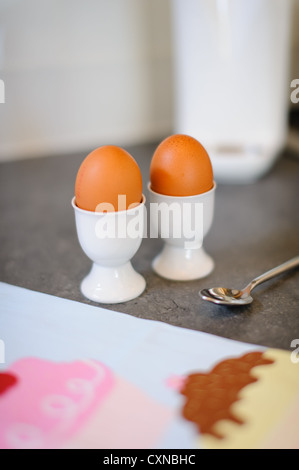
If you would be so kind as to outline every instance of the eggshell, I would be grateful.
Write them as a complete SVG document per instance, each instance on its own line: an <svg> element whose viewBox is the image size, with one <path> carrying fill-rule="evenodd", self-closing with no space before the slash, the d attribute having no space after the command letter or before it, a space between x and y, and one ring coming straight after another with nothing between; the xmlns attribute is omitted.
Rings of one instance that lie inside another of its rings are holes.
<svg viewBox="0 0 299 470"><path fill-rule="evenodd" d="M98 204L106 203L105 211L117 210L127 210L132 204L136 205L140 203L142 198L142 177L138 165L132 156L126 151L118 146L110 145L106 145L93 150L83 161L78 171L75 186L75 198L77 206L82 209L90 211L100 210ZM118 205L118 195L126 195L125 204L120 207Z"/></svg>
<svg viewBox="0 0 299 470"><path fill-rule="evenodd" d="M210 190L213 186L213 171L211 162L208 154L204 147L194 138L190 136L181 134L177 134L169 137L162 141L156 150L151 161L150 172L151 189L158 193L173 196L190 196L200 194Z"/></svg>

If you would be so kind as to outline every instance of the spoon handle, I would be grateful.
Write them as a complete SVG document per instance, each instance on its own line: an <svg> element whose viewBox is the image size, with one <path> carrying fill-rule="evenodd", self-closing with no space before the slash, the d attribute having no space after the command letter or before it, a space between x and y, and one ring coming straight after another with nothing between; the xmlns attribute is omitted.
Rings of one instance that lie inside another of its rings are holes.
<svg viewBox="0 0 299 470"><path fill-rule="evenodd" d="M249 292L253 289L258 285L274 277L298 266L299 266L299 256L297 256L293 258L274 268L257 277L253 280L248 285L244 290L248 290Z"/></svg>

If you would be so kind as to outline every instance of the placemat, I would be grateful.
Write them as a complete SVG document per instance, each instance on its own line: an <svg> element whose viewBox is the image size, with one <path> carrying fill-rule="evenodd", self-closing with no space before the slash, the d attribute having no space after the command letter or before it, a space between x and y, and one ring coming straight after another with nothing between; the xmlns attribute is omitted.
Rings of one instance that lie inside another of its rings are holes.
<svg viewBox="0 0 299 470"><path fill-rule="evenodd" d="M0 282L0 448L94 448L117 449L132 448L299 448L299 366L296 351L290 352L242 343L201 332L175 327L162 322L148 320L6 284Z"/></svg>

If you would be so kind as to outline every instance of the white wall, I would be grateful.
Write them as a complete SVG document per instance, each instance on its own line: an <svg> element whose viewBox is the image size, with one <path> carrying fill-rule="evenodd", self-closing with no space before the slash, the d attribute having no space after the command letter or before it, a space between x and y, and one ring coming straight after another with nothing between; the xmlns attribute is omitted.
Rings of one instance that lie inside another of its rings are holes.
<svg viewBox="0 0 299 470"><path fill-rule="evenodd" d="M173 131L172 86L171 0L0 0L0 78L5 82L5 104L0 103L0 160L22 157L87 150L106 143L125 145L159 138ZM299 0L295 0L292 78L298 78L298 46Z"/></svg>
<svg viewBox="0 0 299 470"><path fill-rule="evenodd" d="M0 78L5 82L5 104L0 104L0 159L76 151L90 149L106 143L125 144L158 138L171 131L172 117L171 101L172 85L171 81L170 4L167 0L0 0Z"/></svg>

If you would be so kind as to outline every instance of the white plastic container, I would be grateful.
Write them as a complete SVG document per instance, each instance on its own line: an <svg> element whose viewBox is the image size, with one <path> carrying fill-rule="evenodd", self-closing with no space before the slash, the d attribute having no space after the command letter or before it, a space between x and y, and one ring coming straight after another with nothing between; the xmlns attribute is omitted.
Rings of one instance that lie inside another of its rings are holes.
<svg viewBox="0 0 299 470"><path fill-rule="evenodd" d="M286 138L287 112L289 102L289 74L290 24L292 0L172 0L173 11L175 98L175 132L188 134L198 139L206 148L211 158L216 180L222 182L247 182L254 181L269 169L283 146Z"/></svg>

